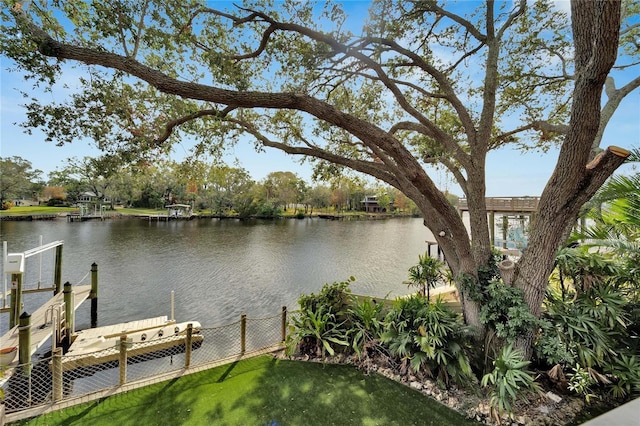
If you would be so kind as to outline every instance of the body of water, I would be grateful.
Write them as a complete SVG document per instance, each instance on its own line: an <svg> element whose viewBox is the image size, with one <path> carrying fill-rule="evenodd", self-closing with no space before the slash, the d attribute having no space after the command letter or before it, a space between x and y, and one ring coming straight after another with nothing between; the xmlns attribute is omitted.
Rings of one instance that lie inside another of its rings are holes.
<svg viewBox="0 0 640 426"><path fill-rule="evenodd" d="M381 297L407 294L411 291L403 283L407 278L408 270L428 248L425 241L433 238L418 218L359 221L335 221L315 219L262 221L208 220L153 222L137 219L126 219L69 223L65 220L24 222L0 221L1 239L7 242L9 252L21 252L38 246L42 237L44 243L63 240L63 283L90 285L89 269L93 262L99 266L99 293L98 326L170 314L170 293L175 290L175 316L178 321L195 320L208 327L236 321L243 312L253 318L277 314L283 305L296 310L299 295L319 291L323 284L355 277L351 287L354 293ZM27 259L24 288L34 288L42 276L42 286L52 285L54 249L41 257L37 255ZM51 297L51 292L24 295L25 310L30 313ZM77 328L89 327L89 301L78 309ZM4 333L8 326L8 314L1 314L0 332Z"/></svg>

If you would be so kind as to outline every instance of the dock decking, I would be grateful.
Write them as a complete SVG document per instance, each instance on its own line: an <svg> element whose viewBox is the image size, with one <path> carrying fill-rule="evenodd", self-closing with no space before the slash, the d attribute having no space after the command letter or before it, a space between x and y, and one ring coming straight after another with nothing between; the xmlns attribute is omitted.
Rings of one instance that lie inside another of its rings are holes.
<svg viewBox="0 0 640 426"><path fill-rule="evenodd" d="M54 296L46 303L39 307L36 311L31 314L31 355L45 343L52 334L53 328L53 322L50 317L45 324L46 312L53 306L58 306L64 303L64 294L61 292ZM18 330L19 326L15 326L0 338L0 347L5 348L18 346L19 331ZM91 286L73 286L74 300L74 312L79 306L79 305L87 299L91 290ZM14 359L6 364L9 370L18 365L18 353L16 350Z"/></svg>
<svg viewBox="0 0 640 426"><path fill-rule="evenodd" d="M487 197L485 199L487 212L504 213L532 213L537 211L540 197ZM466 198L459 198L457 207L460 212L467 211L469 210L468 202Z"/></svg>
<svg viewBox="0 0 640 426"><path fill-rule="evenodd" d="M62 358L62 370L64 371L104 364L119 360L121 356L120 347L120 337L126 334L127 344L126 354L129 359L174 348L187 343L187 323L177 324L175 320L168 320L166 316L161 316L80 331L76 334L76 338ZM203 336L196 332L201 329L199 322L192 322L195 329L191 339L192 345L197 345L202 342ZM148 337L141 338L141 335L148 336Z"/></svg>
<svg viewBox="0 0 640 426"><path fill-rule="evenodd" d="M167 325L175 324L174 320L169 321L167 316L160 316L158 317L138 320L117 324L87 329L76 332L76 338L74 343L79 343L83 341L87 341L101 337L108 338L121 335L153 329ZM74 345L72 344L69 349L68 353L71 354L74 349Z"/></svg>

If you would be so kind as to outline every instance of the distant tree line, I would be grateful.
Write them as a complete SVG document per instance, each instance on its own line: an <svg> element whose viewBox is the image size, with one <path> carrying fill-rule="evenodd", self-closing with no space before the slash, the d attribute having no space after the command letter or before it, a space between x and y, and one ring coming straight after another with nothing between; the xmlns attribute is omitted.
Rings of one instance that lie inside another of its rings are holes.
<svg viewBox="0 0 640 426"><path fill-rule="evenodd" d="M30 162L20 157L0 158L2 174L1 195L4 209L9 208L17 201L53 205L76 205L83 195L91 194L97 202L108 205L112 209L119 205L126 207L161 209L168 204L177 203L190 204L197 211L214 215L262 216L267 217L286 213L313 214L317 210L341 212L362 210L362 200L367 196L375 196L380 210L412 214L418 213L415 204L397 189L377 183L372 183L356 176L333 176L330 180L317 182L313 185L289 171L272 172L260 181L254 180L246 169L222 164L209 164L199 161L186 164L169 161L160 161L124 167L108 158L73 158L64 166L50 173L47 180L42 179L42 171L33 169Z"/></svg>

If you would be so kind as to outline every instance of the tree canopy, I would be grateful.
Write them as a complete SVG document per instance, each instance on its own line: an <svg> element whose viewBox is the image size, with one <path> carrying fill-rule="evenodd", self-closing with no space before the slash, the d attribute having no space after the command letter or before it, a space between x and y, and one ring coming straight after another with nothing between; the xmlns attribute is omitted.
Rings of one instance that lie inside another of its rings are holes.
<svg viewBox="0 0 640 426"><path fill-rule="evenodd" d="M62 103L46 103L34 98L28 103L26 128L42 128L51 142L64 143L88 136L107 152L117 154L126 161L156 157L187 136L196 139L195 154L219 154L226 145L237 143L241 135L252 137L257 149L274 148L312 160L319 175L330 175L345 167L376 177L403 192L423 213L425 225L432 230L458 283L478 282L478 268L490 261L491 250L484 196L487 152L509 144L525 149L544 149L554 142L561 147L557 165L543 193L527 249L515 268L514 284L523 289L530 311L538 315L556 249L581 208L629 154L623 148L599 148L605 126L622 98L640 86L640 76L616 86L615 72L638 65L638 2L573 2L570 19L546 1L487 1L453 3L430 0L374 0L361 28L352 27L340 3L256 0L223 9L199 0L56 2L4 2L2 51L16 62L18 70L38 84L50 84L66 72L79 73L79 87ZM455 178L469 203L470 231L433 180L426 165L445 167ZM479 328L478 302L466 286L460 285L466 320ZM66 62L78 68L69 72Z"/></svg>
<svg viewBox="0 0 640 426"><path fill-rule="evenodd" d="M34 193L42 186L41 177L42 171L32 169L32 164L23 158L15 157L0 158L0 206L3 206L5 200L19 199L24 197L28 198L32 198Z"/></svg>

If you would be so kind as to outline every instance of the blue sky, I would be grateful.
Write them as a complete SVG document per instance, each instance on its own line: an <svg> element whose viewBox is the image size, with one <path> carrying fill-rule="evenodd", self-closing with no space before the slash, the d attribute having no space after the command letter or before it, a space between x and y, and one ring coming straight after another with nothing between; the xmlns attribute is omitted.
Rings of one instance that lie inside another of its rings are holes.
<svg viewBox="0 0 640 426"><path fill-rule="evenodd" d="M24 102L17 89L29 87L18 73L10 73L6 70L13 65L6 57L0 57L0 157L19 156L31 162L34 168L43 170L45 180L48 173L63 166L68 158L100 155L99 151L88 141L79 141L60 147L45 142L42 133L36 130L30 135L25 134L23 129L15 124L24 121L26 110L20 105ZM558 150L552 149L546 153L533 152L525 154L511 149L502 149L489 154L487 166L487 196L510 196L539 195L551 174L557 158ZM239 143L226 158L230 164L237 158L240 166L248 170L254 180L261 180L272 171L292 171L311 183L311 167L307 164L300 165L296 158L275 150L269 150L263 153L256 153L253 148L253 143ZM609 125L603 139L602 146L617 145L627 149L640 146L640 91L636 90L623 101ZM348 11L355 16L364 16L368 2L363 1L349 1L344 3ZM181 160L187 153L187 146L175 145L174 157ZM448 178L442 173L436 173L434 177L435 183L446 184ZM42 93L43 98L60 101L54 93ZM449 190L460 195L460 191L453 184L449 184ZM562 7L566 7L569 2L557 2Z"/></svg>

